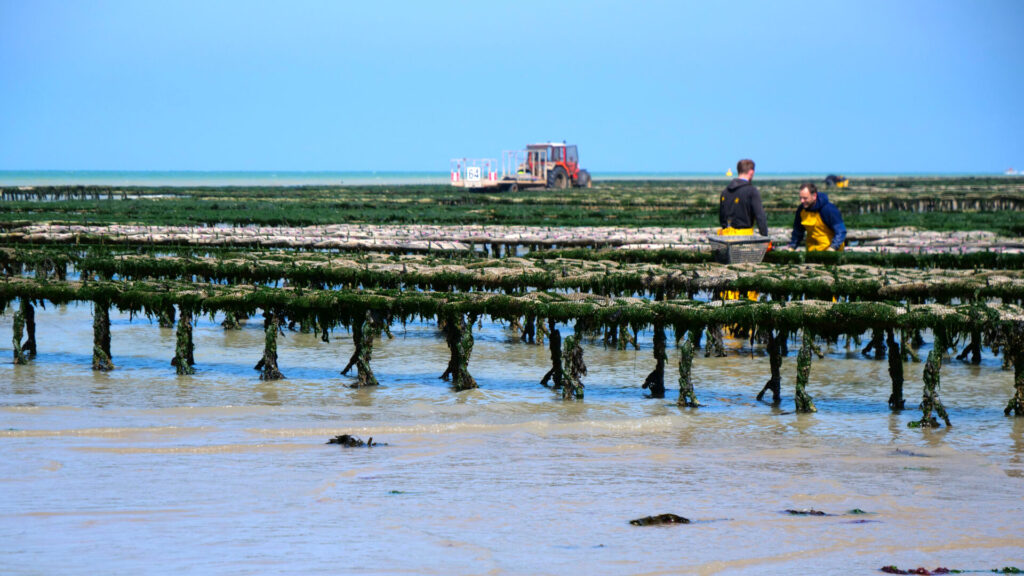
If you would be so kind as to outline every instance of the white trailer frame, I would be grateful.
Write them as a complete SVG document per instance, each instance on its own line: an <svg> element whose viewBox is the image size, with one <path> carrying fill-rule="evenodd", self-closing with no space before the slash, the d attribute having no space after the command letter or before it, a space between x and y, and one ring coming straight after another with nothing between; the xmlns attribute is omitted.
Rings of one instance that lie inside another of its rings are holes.
<svg viewBox="0 0 1024 576"><path fill-rule="evenodd" d="M547 185L548 167L549 162L541 150L520 149L504 151L502 157L500 176L497 170L498 164L496 160L489 158L461 158L451 159L450 164L451 186L473 189L494 188L505 190L515 190L521 187L543 187Z"/></svg>

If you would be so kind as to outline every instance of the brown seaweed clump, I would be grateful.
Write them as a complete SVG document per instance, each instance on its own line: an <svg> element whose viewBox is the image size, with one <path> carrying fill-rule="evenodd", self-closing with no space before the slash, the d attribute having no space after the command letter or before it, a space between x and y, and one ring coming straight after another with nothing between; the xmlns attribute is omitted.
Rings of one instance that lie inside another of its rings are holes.
<svg viewBox="0 0 1024 576"><path fill-rule="evenodd" d="M926 575L941 574L960 573L960 570L953 570L943 567L938 567L933 570L928 570L922 567L914 569L903 570L891 565L880 568L881 572L889 574L903 574Z"/></svg>
<svg viewBox="0 0 1024 576"><path fill-rule="evenodd" d="M784 511L791 515L823 516L830 515L825 512L814 509L788 509Z"/></svg>
<svg viewBox="0 0 1024 576"><path fill-rule="evenodd" d="M327 444L338 444L344 447L372 447L380 445L380 444L374 442L372 436L365 442L357 436L346 434L342 434L328 440Z"/></svg>
<svg viewBox="0 0 1024 576"><path fill-rule="evenodd" d="M631 525L638 526L665 525L668 524L688 524L692 521L684 517L669 513L653 516L649 516L629 521Z"/></svg>

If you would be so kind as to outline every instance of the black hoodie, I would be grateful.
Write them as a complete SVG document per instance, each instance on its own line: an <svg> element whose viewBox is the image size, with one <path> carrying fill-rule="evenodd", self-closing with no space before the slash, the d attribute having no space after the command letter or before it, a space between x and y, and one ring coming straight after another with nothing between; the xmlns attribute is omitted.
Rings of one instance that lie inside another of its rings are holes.
<svg viewBox="0 0 1024 576"><path fill-rule="evenodd" d="M738 229L753 228L756 220L758 232L763 236L768 236L768 230L765 212L763 208L759 190L747 180L740 178L735 178L721 194L719 213L720 227L725 228L730 227Z"/></svg>

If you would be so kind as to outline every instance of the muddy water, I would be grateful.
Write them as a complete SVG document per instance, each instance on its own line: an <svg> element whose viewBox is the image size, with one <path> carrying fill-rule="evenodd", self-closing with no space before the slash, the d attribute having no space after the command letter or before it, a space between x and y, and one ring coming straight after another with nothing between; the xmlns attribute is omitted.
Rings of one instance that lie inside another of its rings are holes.
<svg viewBox="0 0 1024 576"><path fill-rule="evenodd" d="M290 333L279 341L280 366L287 380L261 383L252 368L261 355L263 335L257 322L227 333L207 317L195 328L197 375L177 377L170 365L175 331L113 313L113 373L91 371L91 310L84 305L37 310L39 355L28 367L10 364L11 314L0 319L0 431L0 567L12 574L170 573L265 574L716 574L873 573L882 565L986 569L1024 563L1024 421L1002 417L1002 409L1011 393L1011 374L989 355L979 367L954 362L943 366L942 395L955 427L936 431L909 430L916 408L894 416L886 409L889 387L885 361L862 360L856 350L836 348L814 364L810 389L819 412L792 414L795 353L783 363L784 399L780 409L752 401L768 374L768 358L732 340L729 358L698 358L693 369L702 409L678 409L672 383L666 400L645 399L639 385L651 367L650 334L642 335L640 351L617 351L586 345L586 400L563 402L537 384L549 361L546 347L522 345L514 334L491 322L478 329L470 369L482 388L457 394L437 378L447 363L447 350L433 326L395 326L394 337L375 346L373 362L381 387L353 391L338 373L352 349L347 333L337 332L328 345L308 334ZM634 527L628 520L671 511L695 522L671 527ZM354 433L389 446L346 450L323 442L338 433ZM917 406L921 365L907 365L907 405ZM790 516L784 509L825 510L830 516ZM671 348L667 384L675 382L676 351ZM845 515L857 507L869 515Z"/></svg>

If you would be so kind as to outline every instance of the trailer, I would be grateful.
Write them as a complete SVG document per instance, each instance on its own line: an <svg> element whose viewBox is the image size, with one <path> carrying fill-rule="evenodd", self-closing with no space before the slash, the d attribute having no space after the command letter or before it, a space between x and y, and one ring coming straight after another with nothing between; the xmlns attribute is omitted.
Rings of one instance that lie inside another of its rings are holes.
<svg viewBox="0 0 1024 576"><path fill-rule="evenodd" d="M580 168L577 147L563 143L532 143L523 150L504 151L501 162L491 158L460 158L451 160L451 185L458 187L477 190L495 190L503 192L515 192L521 189L534 188L565 189L571 186L588 188L592 185L589 172Z"/></svg>

